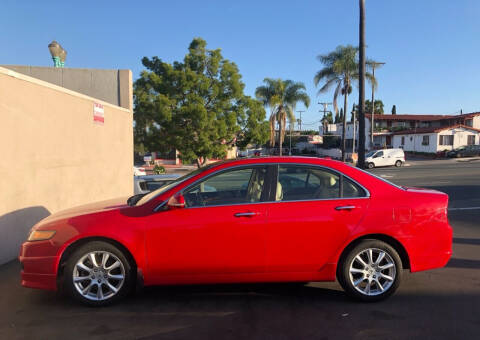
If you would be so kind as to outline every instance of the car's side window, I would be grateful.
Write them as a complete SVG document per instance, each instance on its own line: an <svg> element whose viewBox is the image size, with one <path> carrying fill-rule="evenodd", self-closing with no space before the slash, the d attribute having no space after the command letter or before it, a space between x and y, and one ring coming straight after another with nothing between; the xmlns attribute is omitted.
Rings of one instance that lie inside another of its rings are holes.
<svg viewBox="0 0 480 340"><path fill-rule="evenodd" d="M223 172L212 176L190 188L184 192L184 196L187 207L211 206L259 202L263 199L264 185L266 178L267 168L263 166L255 167L236 169Z"/></svg>
<svg viewBox="0 0 480 340"><path fill-rule="evenodd" d="M342 176L342 197L344 198L348 198L365 197L368 195L367 194L364 189L349 179L344 176Z"/></svg>
<svg viewBox="0 0 480 340"><path fill-rule="evenodd" d="M346 198L365 197L366 193L364 189L344 176L329 170L317 167L311 167L292 165L279 165L276 198L277 201L289 201L306 200L327 199Z"/></svg>

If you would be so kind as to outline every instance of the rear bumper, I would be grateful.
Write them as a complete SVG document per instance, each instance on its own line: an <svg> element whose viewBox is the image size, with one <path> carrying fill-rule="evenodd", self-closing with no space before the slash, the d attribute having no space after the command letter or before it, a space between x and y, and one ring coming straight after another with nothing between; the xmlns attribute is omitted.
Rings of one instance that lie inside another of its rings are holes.
<svg viewBox="0 0 480 340"><path fill-rule="evenodd" d="M452 255L452 242L453 230L447 223L446 227L434 229L420 236L409 239L407 248L410 259L410 268L411 272L415 272L438 268L444 267L448 262Z"/></svg>
<svg viewBox="0 0 480 340"><path fill-rule="evenodd" d="M417 256L414 264L412 264L411 272L415 272L427 270L444 267L450 259L453 251L447 251L442 253L437 253L419 256Z"/></svg>
<svg viewBox="0 0 480 340"><path fill-rule="evenodd" d="M58 256L30 256L32 252L30 247L36 247L41 246L40 242L37 243L27 242L22 245L19 258L22 267L21 274L21 284L25 287L42 289L53 290L57 290L57 283L56 266L58 262Z"/></svg>

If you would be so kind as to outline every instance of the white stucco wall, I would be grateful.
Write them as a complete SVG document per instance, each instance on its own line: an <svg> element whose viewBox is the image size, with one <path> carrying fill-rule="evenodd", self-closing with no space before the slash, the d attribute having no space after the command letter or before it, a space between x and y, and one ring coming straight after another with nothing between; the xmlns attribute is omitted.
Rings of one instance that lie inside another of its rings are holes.
<svg viewBox="0 0 480 340"><path fill-rule="evenodd" d="M480 133L470 130L462 128L457 128L455 129L444 130L437 133L412 135L397 135L393 136L392 145L395 149L401 147L406 151L425 152L436 152L446 150L450 150L467 145L468 137L470 135L475 135L475 144L480 144ZM440 137L441 135L445 136L450 135L454 135L453 145L439 145ZM423 137L425 135L430 135L429 146L422 145ZM401 141L402 136L405 137L405 143L402 147Z"/></svg>
<svg viewBox="0 0 480 340"><path fill-rule="evenodd" d="M433 153L437 151L438 138L436 133L431 133L429 134L420 134L416 135L412 134L411 135L394 135L392 139L392 144L393 148L402 148L406 151L420 152L424 152ZM423 140L423 136L429 136L429 145L422 145ZM405 137L405 143L402 147L401 140L402 136Z"/></svg>
<svg viewBox="0 0 480 340"><path fill-rule="evenodd" d="M480 115L476 116L474 116L473 119L473 126L471 127L478 129L480 129Z"/></svg>

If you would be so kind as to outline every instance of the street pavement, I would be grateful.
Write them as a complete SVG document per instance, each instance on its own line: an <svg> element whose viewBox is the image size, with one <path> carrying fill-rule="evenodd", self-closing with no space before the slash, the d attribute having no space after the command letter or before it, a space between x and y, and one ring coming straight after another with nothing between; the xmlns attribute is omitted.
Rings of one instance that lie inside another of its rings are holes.
<svg viewBox="0 0 480 340"><path fill-rule="evenodd" d="M405 272L404 279L397 293L386 301L368 304L351 301L346 297L337 283L287 284L229 285L146 288L124 302L105 308L94 309L82 306L57 293L22 288L19 284L19 264L15 261L0 267L0 339L75 339L79 338L102 339L338 339L480 339L480 161L447 160L443 161L409 161L409 167L372 169L373 173L400 185L434 188L450 194L449 219L454 231L453 257L446 268L412 274Z"/></svg>

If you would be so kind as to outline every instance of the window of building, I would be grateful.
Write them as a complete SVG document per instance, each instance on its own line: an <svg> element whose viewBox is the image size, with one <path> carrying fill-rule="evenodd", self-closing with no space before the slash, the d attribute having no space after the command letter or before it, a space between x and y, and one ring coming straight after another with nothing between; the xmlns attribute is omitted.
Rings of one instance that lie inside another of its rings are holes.
<svg viewBox="0 0 480 340"><path fill-rule="evenodd" d="M453 145L453 141L454 137L453 135L440 135L439 138L439 145Z"/></svg>
<svg viewBox="0 0 480 340"><path fill-rule="evenodd" d="M422 145L426 145L425 146L429 145L429 137L430 136L426 135L424 137L423 135L422 144Z"/></svg>
<svg viewBox="0 0 480 340"><path fill-rule="evenodd" d="M475 143L475 135L470 135L466 138L468 138L467 141L467 145L474 145Z"/></svg>
<svg viewBox="0 0 480 340"><path fill-rule="evenodd" d="M279 172L276 197L276 201L286 201L326 199L361 197L366 197L366 192L360 186L343 176L333 172L321 168L290 165L280 165Z"/></svg>
<svg viewBox="0 0 480 340"><path fill-rule="evenodd" d="M466 119L465 121L465 125L468 126L473 127L473 119Z"/></svg>
<svg viewBox="0 0 480 340"><path fill-rule="evenodd" d="M405 145L405 138L403 135L401 138L401 144L402 146Z"/></svg>

